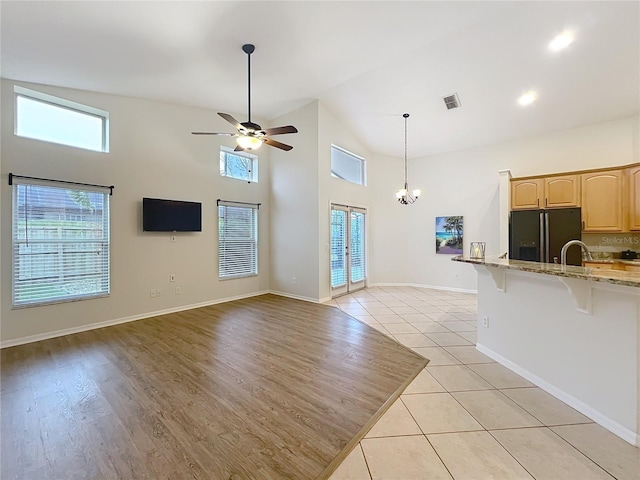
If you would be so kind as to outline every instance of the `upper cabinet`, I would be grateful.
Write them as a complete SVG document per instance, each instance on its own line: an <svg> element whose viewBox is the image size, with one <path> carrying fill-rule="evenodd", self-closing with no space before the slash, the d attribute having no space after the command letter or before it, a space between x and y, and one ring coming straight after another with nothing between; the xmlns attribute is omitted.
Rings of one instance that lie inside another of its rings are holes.
<svg viewBox="0 0 640 480"><path fill-rule="evenodd" d="M606 169L579 171L511 180L511 210L567 208L568 207L581 207L583 232L640 232L640 162L628 165Z"/></svg>
<svg viewBox="0 0 640 480"><path fill-rule="evenodd" d="M562 176L554 176L545 178L544 183L545 199L544 208L563 207L573 207L580 206L580 175L564 175Z"/></svg>
<svg viewBox="0 0 640 480"><path fill-rule="evenodd" d="M537 179L515 180L511 182L511 207L513 210L522 209L533 209L541 207L541 201L544 197L544 186L543 179Z"/></svg>
<svg viewBox="0 0 640 480"><path fill-rule="evenodd" d="M619 232L624 231L625 224L623 212L624 184L623 170L608 170L581 174L583 232Z"/></svg>
<svg viewBox="0 0 640 480"><path fill-rule="evenodd" d="M635 231L640 230L640 165L628 169L629 197L629 214L630 230Z"/></svg>
<svg viewBox="0 0 640 480"><path fill-rule="evenodd" d="M511 181L511 206L512 210L544 208L573 207L580 206L580 175L559 175L542 178L538 178L515 180Z"/></svg>

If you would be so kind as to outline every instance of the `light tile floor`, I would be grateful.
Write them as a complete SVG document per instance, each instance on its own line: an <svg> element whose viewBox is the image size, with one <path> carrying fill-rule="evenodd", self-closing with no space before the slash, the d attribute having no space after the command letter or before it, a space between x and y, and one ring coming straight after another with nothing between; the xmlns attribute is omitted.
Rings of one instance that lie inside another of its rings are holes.
<svg viewBox="0 0 640 480"><path fill-rule="evenodd" d="M476 350L476 296L471 294L406 287L374 287L331 300L328 304L336 306L431 360L428 366L421 372L332 475L329 480L387 480L454 479L458 480L511 479L569 480L600 479L640 480L640 450L620 439L562 402Z"/></svg>

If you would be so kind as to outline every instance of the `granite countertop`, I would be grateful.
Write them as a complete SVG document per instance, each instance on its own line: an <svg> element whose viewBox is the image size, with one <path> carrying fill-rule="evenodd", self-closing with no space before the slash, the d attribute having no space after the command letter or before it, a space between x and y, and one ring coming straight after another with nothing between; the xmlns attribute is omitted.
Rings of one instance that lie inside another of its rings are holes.
<svg viewBox="0 0 640 480"><path fill-rule="evenodd" d="M454 261L479 265L551 275L557 276L591 280L599 282L603 282L640 288L640 273L617 270L597 270L575 266L525 261L488 257L484 259L472 259L468 257L461 256L457 256L451 259ZM636 264L639 262L631 262L630 263Z"/></svg>

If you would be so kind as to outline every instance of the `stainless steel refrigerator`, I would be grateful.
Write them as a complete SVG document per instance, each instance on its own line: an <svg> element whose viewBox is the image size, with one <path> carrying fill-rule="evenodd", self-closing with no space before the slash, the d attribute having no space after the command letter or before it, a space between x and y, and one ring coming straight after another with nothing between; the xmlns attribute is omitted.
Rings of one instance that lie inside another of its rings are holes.
<svg viewBox="0 0 640 480"><path fill-rule="evenodd" d="M563 245L567 242L574 239L581 240L581 208L562 208L561 209L512 211L510 217L510 245L509 258L514 259L549 263L560 262L560 252ZM573 246L567 252L567 265L582 265L581 249L577 246Z"/></svg>

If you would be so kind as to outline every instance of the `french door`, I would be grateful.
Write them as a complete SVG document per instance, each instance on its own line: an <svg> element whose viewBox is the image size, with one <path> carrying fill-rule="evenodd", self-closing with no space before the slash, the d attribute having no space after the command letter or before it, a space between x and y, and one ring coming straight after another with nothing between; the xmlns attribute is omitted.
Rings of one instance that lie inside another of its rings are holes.
<svg viewBox="0 0 640 480"><path fill-rule="evenodd" d="M348 293L365 287L366 275L366 251L365 232L366 210L360 208L331 204L331 279L332 297Z"/></svg>

